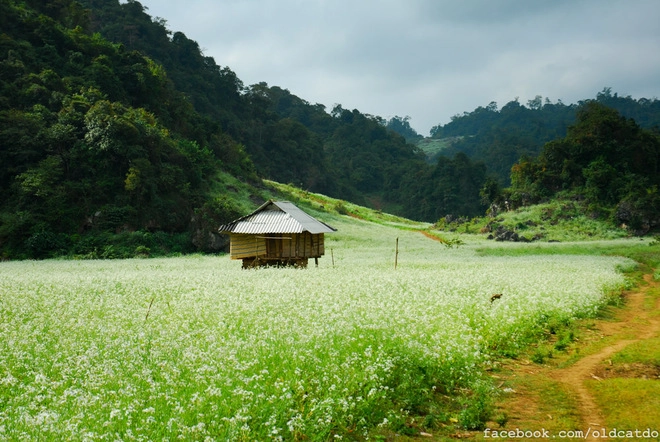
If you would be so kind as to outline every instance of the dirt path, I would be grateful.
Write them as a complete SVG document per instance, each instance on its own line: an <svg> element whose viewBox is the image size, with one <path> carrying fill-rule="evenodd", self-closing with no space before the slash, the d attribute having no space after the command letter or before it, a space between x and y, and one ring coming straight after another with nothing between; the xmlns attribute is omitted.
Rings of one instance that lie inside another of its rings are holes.
<svg viewBox="0 0 660 442"><path fill-rule="evenodd" d="M658 284L650 279L651 275L645 275L648 285L633 293L627 294L626 299L627 303L626 309L621 312L619 317L620 321L613 323L604 322L598 326L604 336L627 335L634 329L635 333L638 337L633 339L621 339L593 354L583 358L568 368L555 370L549 375L553 378L562 382L574 390L578 398L579 412L584 428L600 428L605 426L604 418L585 384L586 380L599 378L595 374L602 363L634 342L656 336L660 330L660 321L649 318L649 312L643 308L646 290ZM591 436L585 440L597 440Z"/></svg>
<svg viewBox="0 0 660 442"><path fill-rule="evenodd" d="M614 320L596 320L593 329L592 342L586 344L586 349L600 341L607 340L606 345L565 368L524 363L513 366L511 373L507 378L520 389L510 399L505 401L504 407L513 412L513 427L522 426L535 426L539 428L561 428L562 423L552 422L557 419L556 413L563 413L550 405L544 408L542 385L558 384L563 386L567 400L574 401L574 415L570 416L564 411L566 422L579 422L583 431L606 427L604 416L584 382L593 379L601 379L598 375L603 363L632 343L660 335L660 318L655 312L660 311L660 299L657 299L653 307L645 306L647 290L658 287L658 281L653 281L652 275L645 275L645 284L633 291L624 294L626 303L625 307L617 311ZM581 440L599 440L590 434Z"/></svg>

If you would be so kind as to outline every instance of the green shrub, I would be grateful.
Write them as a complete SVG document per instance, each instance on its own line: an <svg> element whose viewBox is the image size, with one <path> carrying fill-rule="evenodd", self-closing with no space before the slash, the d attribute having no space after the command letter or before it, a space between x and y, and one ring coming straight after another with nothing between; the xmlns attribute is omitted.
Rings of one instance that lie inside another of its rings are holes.
<svg viewBox="0 0 660 442"><path fill-rule="evenodd" d="M25 246L29 253L31 258L39 259L50 258L66 252L68 245L68 240L65 234L60 234L45 230L42 230L31 235L25 242Z"/></svg>
<svg viewBox="0 0 660 442"><path fill-rule="evenodd" d="M134 253L136 257L142 257L146 258L149 257L151 249L148 247L142 245L138 246L137 246Z"/></svg>
<svg viewBox="0 0 660 442"><path fill-rule="evenodd" d="M551 359L553 355L551 350L549 350L545 348L539 347L534 352L531 356L531 357L532 362L539 364L543 364L544 363L546 359Z"/></svg>
<svg viewBox="0 0 660 442"><path fill-rule="evenodd" d="M335 207L334 208L337 213L341 215L347 215L350 213L349 212L343 201L338 201L335 205Z"/></svg>
<svg viewBox="0 0 660 442"><path fill-rule="evenodd" d="M67 253L79 259L121 259L137 257L151 257L179 255L185 253L191 253L195 251L189 233L181 233L169 234L165 232L157 232L138 231L134 232L123 232L116 234L105 232L89 232L85 234L72 236L71 240L72 244Z"/></svg>
<svg viewBox="0 0 660 442"><path fill-rule="evenodd" d="M491 385L485 381L479 380L473 386L471 390L471 394L464 399L465 406L460 413L458 418L460 426L468 430L483 430L493 411L493 390Z"/></svg>

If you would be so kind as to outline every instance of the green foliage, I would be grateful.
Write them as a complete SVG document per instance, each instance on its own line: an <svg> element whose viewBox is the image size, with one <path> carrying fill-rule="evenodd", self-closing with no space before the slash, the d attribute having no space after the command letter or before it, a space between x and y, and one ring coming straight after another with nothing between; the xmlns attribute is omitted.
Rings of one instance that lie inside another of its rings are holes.
<svg viewBox="0 0 660 442"><path fill-rule="evenodd" d="M312 105L280 88L262 83L250 87L247 93L250 102L265 107L267 111L253 116L260 121L252 123L259 132L253 134L248 146L257 167L263 175L281 182L289 182L299 187L326 194L341 199L385 209L410 218L431 221L437 217L436 212L463 214L474 214L483 210L478 201L478 188L484 168L460 157L447 164L430 165L426 163L423 152L393 131L391 126L397 121L403 126L408 124L406 119L395 118L388 123L381 118L336 106L329 116L321 105ZM444 173L447 168L459 181L448 179L441 181L439 175Z"/></svg>
<svg viewBox="0 0 660 442"><path fill-rule="evenodd" d="M390 130L397 133L405 138L409 142L413 143L420 140L423 137L417 133L410 125L410 116L402 117L396 116L391 118L387 122L386 127Z"/></svg>
<svg viewBox="0 0 660 442"><path fill-rule="evenodd" d="M140 257L174 256L195 251L188 235L184 233L172 234L161 232L135 231L137 232L122 232L117 234L106 232L90 232L83 234L72 235L68 238L69 248L65 250L67 256L77 259L120 259Z"/></svg>
<svg viewBox="0 0 660 442"><path fill-rule="evenodd" d="M492 102L486 107L481 106L473 111L454 116L448 124L432 127L431 134L432 140L442 141L450 146L441 151L442 155L451 157L458 152L466 153L472 160L485 162L488 166L488 172L497 178L500 184L505 186L510 183L510 169L522 157L535 157L540 154L545 144L566 136L569 125L574 124L579 107L573 104L567 105L560 101L553 103L547 98L537 96L525 106L519 103L517 99L508 103L499 110L496 102ZM620 97L609 88L604 88L593 101L617 111L627 118L632 118L643 128L651 129L660 125L660 100L641 98L636 100L629 97Z"/></svg>
<svg viewBox="0 0 660 442"><path fill-rule="evenodd" d="M466 397L464 407L461 411L458 418L459 424L464 428L468 430L476 430L480 431L484 429L494 410L494 398L492 385L488 382L481 380L474 383L471 389L470 395Z"/></svg>
<svg viewBox="0 0 660 442"><path fill-rule="evenodd" d="M501 427L499 428L504 428L508 422L509 421L509 417L507 413L505 412L500 412L492 419Z"/></svg>
<svg viewBox="0 0 660 442"><path fill-rule="evenodd" d="M546 144L537 160L522 160L513 167L510 201L518 205L533 203L556 195L560 192L575 195L594 208L595 212L615 208L611 214L611 220L617 224L624 224L635 232L645 233L654 225L660 224L660 195L657 190L660 180L659 176L660 138L656 133L642 129L632 120L622 117L614 110L594 101L589 101L579 109L576 124L570 127L566 137Z"/></svg>
<svg viewBox="0 0 660 442"><path fill-rule="evenodd" d="M414 172L405 174L400 181L398 192L405 213L414 212L419 215L415 219L430 220L435 220L448 215L452 217L467 216L476 216L484 213L486 206L481 203L479 194L486 181L486 166L482 163L474 163L464 154L459 153L452 159L440 156L434 168L419 168ZM412 199L410 195L417 195Z"/></svg>
<svg viewBox="0 0 660 442"><path fill-rule="evenodd" d="M566 350L571 343L574 342L575 338L574 331L570 330L561 335L558 340L554 345L554 348L558 351L562 351Z"/></svg>
<svg viewBox="0 0 660 442"><path fill-rule="evenodd" d="M22 200L7 199L0 206L38 212L37 218L50 224L63 217L68 225L53 227L68 232L76 231L88 216L106 206L135 208L123 222L126 228L185 231L191 214L213 196L207 183L221 168L245 179L255 180L258 175L359 203L374 203L415 219L435 219L434 206L449 212L479 210L476 205L462 204L478 198L473 186L457 195L457 188L442 190L419 149L391 130L396 126L412 135L407 118L385 119L338 107L328 114L322 105L309 103L280 88L262 83L245 88L230 68L218 66L212 58L202 55L199 45L181 33L168 31L165 20L153 20L138 2L80 2L89 12L62 1L51 7L30 3L26 6L8 6L8 19L26 22L22 27L9 27L6 35L2 89L0 139L8 141L0 177L3 187L17 186L22 191ZM415 205L413 193L430 195L422 206ZM438 199L463 202L449 205ZM417 174L414 185L406 184Z"/></svg>
<svg viewBox="0 0 660 442"><path fill-rule="evenodd" d="M600 211L588 205L585 201L558 198L548 202L520 207L514 210L501 210L502 206L495 206L489 217L478 218L461 223L443 224L441 219L437 224L438 228L469 233L479 233L493 235L496 239L498 232L511 231L516 233L521 237L521 241L573 241L620 238L629 236L629 232L600 217Z"/></svg>
<svg viewBox="0 0 660 442"><path fill-rule="evenodd" d="M542 347L538 347L532 354L530 358L532 362L533 362L537 364L541 364L545 363L546 359L551 359L552 357L552 351Z"/></svg>
<svg viewBox="0 0 660 442"><path fill-rule="evenodd" d="M205 124L206 118L192 109L186 98L174 88L162 66L141 54L110 42L87 31L95 22L88 21L89 15L78 3L63 1L46 7L37 1L25 5L3 4L4 15L12 25L4 28L0 46L2 68L0 72L0 141L3 147L0 157L0 215L5 222L0 230L0 247L11 256L47 257L67 252L68 248L54 242L45 232L66 237L90 229L93 233L144 230L189 234L190 215L209 197L208 179L224 167L247 177L253 176L251 163L237 143L223 134L217 124ZM132 14L142 10L136 2L115 6ZM110 1L101 8L112 8Z"/></svg>
<svg viewBox="0 0 660 442"><path fill-rule="evenodd" d="M26 240L25 245L30 257L39 259L48 258L60 254L67 249L67 237L62 234L58 234L50 231L42 230L33 234Z"/></svg>

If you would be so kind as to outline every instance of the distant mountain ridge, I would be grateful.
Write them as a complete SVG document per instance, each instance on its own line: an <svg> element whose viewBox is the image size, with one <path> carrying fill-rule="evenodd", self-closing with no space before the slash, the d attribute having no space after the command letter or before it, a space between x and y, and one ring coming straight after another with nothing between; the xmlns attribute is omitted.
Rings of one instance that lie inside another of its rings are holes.
<svg viewBox="0 0 660 442"><path fill-rule="evenodd" d="M466 153L473 161L484 161L488 166L489 172L495 175L502 185L510 185L511 166L523 156L534 157L540 154L544 145L550 141L565 137L569 126L574 123L578 109L590 100L584 100L576 104L551 103L549 99L538 96L525 106L514 100L508 103L499 110L494 102L485 107L479 107L473 111L454 116L449 124L433 126L430 139L422 142L432 146L442 142L446 146L442 150L434 152L431 158L435 160L438 154L451 157L459 152ZM656 99L622 97L607 87L597 94L595 101L616 110L625 117L634 119L641 127L647 129L660 128L660 101Z"/></svg>

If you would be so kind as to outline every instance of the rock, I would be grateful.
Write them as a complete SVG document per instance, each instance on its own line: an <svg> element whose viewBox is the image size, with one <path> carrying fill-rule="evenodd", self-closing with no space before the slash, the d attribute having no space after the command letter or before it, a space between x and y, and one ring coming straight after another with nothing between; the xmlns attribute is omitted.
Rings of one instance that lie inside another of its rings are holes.
<svg viewBox="0 0 660 442"><path fill-rule="evenodd" d="M535 235L532 239L520 235L516 232L508 229L502 226L499 226L496 231L494 237L492 234L488 236L488 239L493 239L493 238L497 241L525 242L531 242L539 239L543 236L540 234Z"/></svg>
<svg viewBox="0 0 660 442"><path fill-rule="evenodd" d="M229 236L204 229L194 229L192 236L192 243L197 249L208 252L216 252L227 251L229 246Z"/></svg>
<svg viewBox="0 0 660 442"><path fill-rule="evenodd" d="M511 230L509 230L501 226L499 227L498 227L496 232L495 239L497 241L510 241L517 242L519 239L519 235L515 232Z"/></svg>

